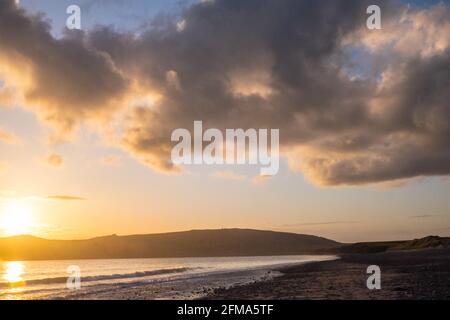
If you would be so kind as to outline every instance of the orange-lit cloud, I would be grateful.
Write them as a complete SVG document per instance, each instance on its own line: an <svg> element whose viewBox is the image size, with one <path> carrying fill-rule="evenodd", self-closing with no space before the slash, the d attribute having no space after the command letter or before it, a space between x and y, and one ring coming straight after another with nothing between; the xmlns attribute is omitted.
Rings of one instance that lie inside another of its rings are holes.
<svg viewBox="0 0 450 320"><path fill-rule="evenodd" d="M20 142L20 138L18 137L14 134L5 130L0 127L0 142L3 142L9 144L16 144Z"/></svg>
<svg viewBox="0 0 450 320"><path fill-rule="evenodd" d="M0 77L23 104L63 135L73 134L82 123L102 123L98 130L143 163L158 171L175 172L181 170L170 162L171 132L178 128L191 128L194 120L202 120L207 128L279 128L281 148L293 170L300 170L315 184L328 186L370 184L412 179L423 176L450 175L450 92L450 12L448 6L440 5L426 9L411 9L395 1L382 1L383 31L368 31L365 27L369 0L337 0L330 3L296 0L253 2L208 1L192 5L173 21L156 21L137 35L103 27L83 32L68 32L58 40L50 34L50 26L40 17L30 15L7 0L0 3ZM362 50L364 58L356 62L351 51ZM369 72L362 72L369 65Z"/></svg>
<svg viewBox="0 0 450 320"><path fill-rule="evenodd" d="M36 16L27 15L24 10L14 5L13 0L3 1L0 7L0 36L2 40L0 44L0 76L8 88L14 88L18 96L28 108L36 111L43 121L50 123L57 129L59 134L67 134L76 128L80 121L89 119L108 118L114 109L119 108L118 104L125 91L126 81L115 68L113 63L105 54L94 49L85 42L81 34L71 34L60 40L54 39L49 32L50 27L47 22Z"/></svg>
<svg viewBox="0 0 450 320"><path fill-rule="evenodd" d="M63 195L56 195L52 196L49 196L45 198L51 200L64 201L80 201L87 200L84 198L75 196Z"/></svg>
<svg viewBox="0 0 450 320"><path fill-rule="evenodd" d="M49 165L50 166L57 168L61 167L64 163L64 161L63 157L57 154L53 153L52 153L45 158L45 163Z"/></svg>

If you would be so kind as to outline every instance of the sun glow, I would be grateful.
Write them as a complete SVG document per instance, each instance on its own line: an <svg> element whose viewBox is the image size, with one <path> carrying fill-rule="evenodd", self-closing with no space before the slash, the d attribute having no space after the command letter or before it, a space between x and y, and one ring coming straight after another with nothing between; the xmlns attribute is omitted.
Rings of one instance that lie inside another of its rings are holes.
<svg viewBox="0 0 450 320"><path fill-rule="evenodd" d="M11 284L19 284L23 283L24 279L23 281L22 275L24 274L24 267L23 263L19 262L7 262L6 266L6 270L4 275L2 279Z"/></svg>
<svg viewBox="0 0 450 320"><path fill-rule="evenodd" d="M0 217L0 229L4 235L11 236L24 234L29 233L33 224L32 211L29 205L25 203L21 202L11 202L5 209L3 213Z"/></svg>

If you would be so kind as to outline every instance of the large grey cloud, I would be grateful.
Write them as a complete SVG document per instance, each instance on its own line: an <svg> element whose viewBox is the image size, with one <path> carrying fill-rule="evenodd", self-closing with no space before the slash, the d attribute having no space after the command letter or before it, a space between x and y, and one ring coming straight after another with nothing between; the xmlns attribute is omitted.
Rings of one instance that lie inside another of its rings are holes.
<svg viewBox="0 0 450 320"><path fill-rule="evenodd" d="M7 84L19 87L22 97L27 104L39 111L42 118L58 126L61 131L72 130L79 121L90 117L105 116L112 112L114 101L122 95L126 86L126 82L105 54L87 46L81 34L71 33L59 40L52 37L49 24L41 15L31 16L15 5L14 1L9 0L0 2L0 59L1 63L0 72L5 78Z"/></svg>
<svg viewBox="0 0 450 320"><path fill-rule="evenodd" d="M18 53L33 66L33 79L39 80L27 95L54 102L45 108L58 121L69 122L72 126L90 117L100 117L105 112L122 111L120 145L153 168L168 171L175 170L170 161L170 134L174 128L191 127L194 120L204 120L204 126L222 128L280 128L282 149L288 157L292 168L299 168L315 183L329 185L373 183L429 175L448 175L450 148L449 58L450 15L447 7L405 11L406 7L394 1L381 1L384 31L368 31L365 27L367 7L372 1L333 0L329 1L287 0L217 0L191 5L179 18L159 17L138 35L121 32L106 27L56 40L49 35L48 26L39 17L30 17L12 8L10 0L0 5L0 16L9 19L7 23L0 22L0 34L10 37L5 44L0 44L2 51ZM360 73L370 64L371 73L355 76L349 73L350 66ZM362 59L354 59L357 49L367 55ZM49 55L54 57L55 64L47 61ZM11 29L14 23L22 27Z"/></svg>

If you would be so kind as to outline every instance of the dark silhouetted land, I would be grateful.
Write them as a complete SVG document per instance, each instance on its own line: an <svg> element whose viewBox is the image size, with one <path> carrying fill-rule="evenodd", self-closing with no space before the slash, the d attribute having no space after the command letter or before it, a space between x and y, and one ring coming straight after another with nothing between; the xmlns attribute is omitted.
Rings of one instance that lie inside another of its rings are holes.
<svg viewBox="0 0 450 320"><path fill-rule="evenodd" d="M416 250L432 248L438 249L441 248L450 248L450 238L441 237L437 236L428 236L428 237L406 241L398 241L376 242L364 242L346 245L336 248L335 252L340 254L363 253L378 253L390 251L409 250Z"/></svg>
<svg viewBox="0 0 450 320"><path fill-rule="evenodd" d="M340 300L369 299L392 300L406 300L429 299L446 300L450 299L450 249L424 249L420 250L404 251L393 250L379 253L353 254L343 255L340 260L313 263L282 269L283 276L264 282L259 282L248 285L235 287L228 289L218 289L206 299L312 299L323 300L327 299ZM368 276L366 272L369 265L378 265L381 269L381 290L369 290L365 284ZM430 239L415 242L422 244Z"/></svg>
<svg viewBox="0 0 450 320"><path fill-rule="evenodd" d="M315 236L279 232L237 229L225 229L221 230L198 230L182 232L142 235L120 236L115 235L84 240L49 240L28 236L20 236L0 239L0 260L54 260L77 259L147 258L192 257L258 256L285 255L313 254L319 251L328 251L341 245L335 241Z"/></svg>

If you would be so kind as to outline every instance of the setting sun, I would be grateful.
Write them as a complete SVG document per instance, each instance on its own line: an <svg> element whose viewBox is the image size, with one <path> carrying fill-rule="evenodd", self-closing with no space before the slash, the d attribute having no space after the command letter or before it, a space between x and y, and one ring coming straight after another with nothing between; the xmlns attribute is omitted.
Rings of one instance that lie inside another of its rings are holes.
<svg viewBox="0 0 450 320"><path fill-rule="evenodd" d="M3 234L11 236L16 235L25 234L29 232L32 225L32 211L29 205L21 202L13 202L5 208L2 216L0 218L0 228L3 232Z"/></svg>

